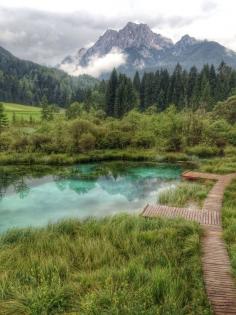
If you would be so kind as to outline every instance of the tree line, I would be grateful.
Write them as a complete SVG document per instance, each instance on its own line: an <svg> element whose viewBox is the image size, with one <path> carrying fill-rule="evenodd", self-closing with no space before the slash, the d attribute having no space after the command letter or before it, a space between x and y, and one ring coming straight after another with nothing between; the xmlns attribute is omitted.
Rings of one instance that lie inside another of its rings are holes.
<svg viewBox="0 0 236 315"><path fill-rule="evenodd" d="M5 102L19 103L39 106L46 99L47 103L58 105L62 107L66 107L74 101L83 101L86 96L86 90L90 87L94 86L97 82L97 80L89 76L84 75L76 78L70 76L64 72L57 69L47 67L36 64L32 62L21 60L15 57L5 50L0 47L0 101Z"/></svg>
<svg viewBox="0 0 236 315"><path fill-rule="evenodd" d="M137 108L141 111L152 110L160 112L164 110L172 103L180 110L186 107L190 107L194 110L201 107L209 111L213 109L214 105L219 101L225 100L229 96L235 94L236 84L236 71L222 62L217 69L212 65L205 65L200 72L196 67L192 67L189 71L184 70L179 63L171 74L165 69L157 70L156 72L144 73L142 77L137 71L133 80L125 75L117 73L116 69L113 70L105 88L105 111L107 115L119 118L132 109Z"/></svg>

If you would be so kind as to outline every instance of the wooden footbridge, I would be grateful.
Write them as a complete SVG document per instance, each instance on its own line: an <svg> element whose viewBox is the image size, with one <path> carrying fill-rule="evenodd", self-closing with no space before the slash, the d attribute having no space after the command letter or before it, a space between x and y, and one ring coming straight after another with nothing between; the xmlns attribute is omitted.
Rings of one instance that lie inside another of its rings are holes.
<svg viewBox="0 0 236 315"><path fill-rule="evenodd" d="M209 193L204 203L202 210L194 210L156 205L147 205L144 209L141 215L145 217L152 217L182 218L197 222L204 228L204 235L201 240L202 244L202 261L204 280L207 294L215 315L236 315L236 284L233 278L230 262L226 247L222 237L221 211L223 198L225 189L233 179L236 179L236 174L224 175L218 175L205 173L191 172L182 173L184 178L190 180L201 179L214 180L215 184Z"/></svg>

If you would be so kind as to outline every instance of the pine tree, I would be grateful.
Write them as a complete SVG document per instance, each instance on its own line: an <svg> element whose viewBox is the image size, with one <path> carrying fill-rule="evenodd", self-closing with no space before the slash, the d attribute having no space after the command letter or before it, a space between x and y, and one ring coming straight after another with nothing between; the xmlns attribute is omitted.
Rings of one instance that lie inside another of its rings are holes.
<svg viewBox="0 0 236 315"><path fill-rule="evenodd" d="M211 91L211 95L213 100L216 101L216 95L217 81L217 77L214 65L211 65L210 70L209 76L209 80Z"/></svg>
<svg viewBox="0 0 236 315"><path fill-rule="evenodd" d="M204 109L209 110L211 106L212 102L211 94L211 90L210 83L204 72L203 77L201 83L201 92L200 103L201 107L206 108Z"/></svg>
<svg viewBox="0 0 236 315"><path fill-rule="evenodd" d="M7 127L8 123L8 120L5 113L3 104L1 102L0 105L0 134L4 128Z"/></svg>
<svg viewBox="0 0 236 315"><path fill-rule="evenodd" d="M124 114L128 112L137 105L137 96L136 91L135 91L131 80L124 75L122 73L119 77L117 90L116 91L116 95L114 111L114 116L118 118L122 117Z"/></svg>
<svg viewBox="0 0 236 315"><path fill-rule="evenodd" d="M141 81L140 92L140 110L143 111L145 110L146 106L146 87L147 75L145 72L144 74Z"/></svg>
<svg viewBox="0 0 236 315"><path fill-rule="evenodd" d="M13 112L12 117L12 123L15 124L16 122L16 114L17 113Z"/></svg>
<svg viewBox="0 0 236 315"><path fill-rule="evenodd" d="M33 119L31 114L29 118L29 122L32 126L33 122Z"/></svg>
<svg viewBox="0 0 236 315"><path fill-rule="evenodd" d="M168 94L170 83L170 76L167 70L161 70L160 73L160 91L159 98L157 102L159 105L160 111L161 111L165 110L168 104Z"/></svg>
<svg viewBox="0 0 236 315"><path fill-rule="evenodd" d="M230 87L229 80L230 82L231 73L232 69L231 68L227 66L225 62L221 62L220 66L218 67L217 80L217 86L216 90L217 96L217 100L222 100L226 99L230 92Z"/></svg>
<svg viewBox="0 0 236 315"><path fill-rule="evenodd" d="M183 73L182 68L180 64L177 64L177 65L173 73L171 80L171 87L169 97L169 101L174 104L179 108L183 106L184 105L180 104L184 102L184 94L183 77Z"/></svg>
<svg viewBox="0 0 236 315"><path fill-rule="evenodd" d="M43 105L41 112L41 119L44 121L49 121L53 120L53 114L54 110L53 107L45 104L46 105Z"/></svg>
<svg viewBox="0 0 236 315"><path fill-rule="evenodd" d="M144 73L144 74L141 81L140 96L140 109L141 111L145 111L148 107L153 105L155 102L155 95L154 78L155 78L153 73Z"/></svg>
<svg viewBox="0 0 236 315"><path fill-rule="evenodd" d="M188 78L187 88L186 92L187 100L188 105L193 105L194 101L195 93L196 93L196 89L198 77L198 72L196 67L192 67L190 70Z"/></svg>
<svg viewBox="0 0 236 315"><path fill-rule="evenodd" d="M109 116L114 116L115 103L116 97L116 92L118 84L118 77L116 69L114 69L111 74L110 78L107 85L106 92L106 114Z"/></svg>
<svg viewBox="0 0 236 315"><path fill-rule="evenodd" d="M138 73L138 70L135 74L133 81L133 84L134 88L139 96L140 93L141 83L139 72Z"/></svg>

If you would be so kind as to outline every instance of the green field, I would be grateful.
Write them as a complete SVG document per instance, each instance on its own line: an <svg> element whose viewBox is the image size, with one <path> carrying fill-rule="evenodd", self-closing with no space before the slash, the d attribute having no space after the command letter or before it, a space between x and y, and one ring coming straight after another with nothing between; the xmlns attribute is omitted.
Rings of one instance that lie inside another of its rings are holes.
<svg viewBox="0 0 236 315"><path fill-rule="evenodd" d="M9 121L12 121L14 113L15 113L16 120L20 120L22 119L30 121L30 116L31 116L33 120L40 120L41 114L41 108L33 106L21 105L22 104L6 103L2 102L3 105Z"/></svg>

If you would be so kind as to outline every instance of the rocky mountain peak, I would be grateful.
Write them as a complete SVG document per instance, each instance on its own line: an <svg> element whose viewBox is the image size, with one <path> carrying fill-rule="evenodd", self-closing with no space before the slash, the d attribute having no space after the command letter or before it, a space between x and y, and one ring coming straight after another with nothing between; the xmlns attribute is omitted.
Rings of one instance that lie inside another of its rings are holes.
<svg viewBox="0 0 236 315"><path fill-rule="evenodd" d="M194 45L195 45L201 42L193 37L191 37L187 34L183 36L175 45L173 53L175 56L179 56L180 55L185 51Z"/></svg>
<svg viewBox="0 0 236 315"><path fill-rule="evenodd" d="M159 34L154 33L149 27L147 24L142 24L144 23L137 24L132 22L128 22L126 26L122 29L119 32L119 40L121 48L124 49L134 47L140 47L144 46L147 48L152 48L160 50L168 47L168 48L173 45L172 41L170 39L163 37Z"/></svg>
<svg viewBox="0 0 236 315"><path fill-rule="evenodd" d="M186 68L190 68L193 64L199 67L206 63L219 64L223 59L231 65L236 64L236 53L228 50L218 43L209 41L198 40L188 35L184 35L175 45L172 40L154 32L150 28L147 24L128 22L122 29L118 30L109 29L102 35L92 47L79 51L76 56L68 57L62 62L62 68L67 69L67 65L74 65L75 70L79 67L85 68L89 65L95 63L100 58L106 57L109 54L108 58L114 58L116 66L120 70L127 73L132 73L137 70L154 69L165 67L172 70L178 62ZM116 65L118 61L119 66ZM104 72L108 71L106 68Z"/></svg>
<svg viewBox="0 0 236 315"><path fill-rule="evenodd" d="M193 37L191 37L187 34L183 36L176 44L177 47L180 46L184 47L193 45L199 43L199 40L198 40Z"/></svg>

